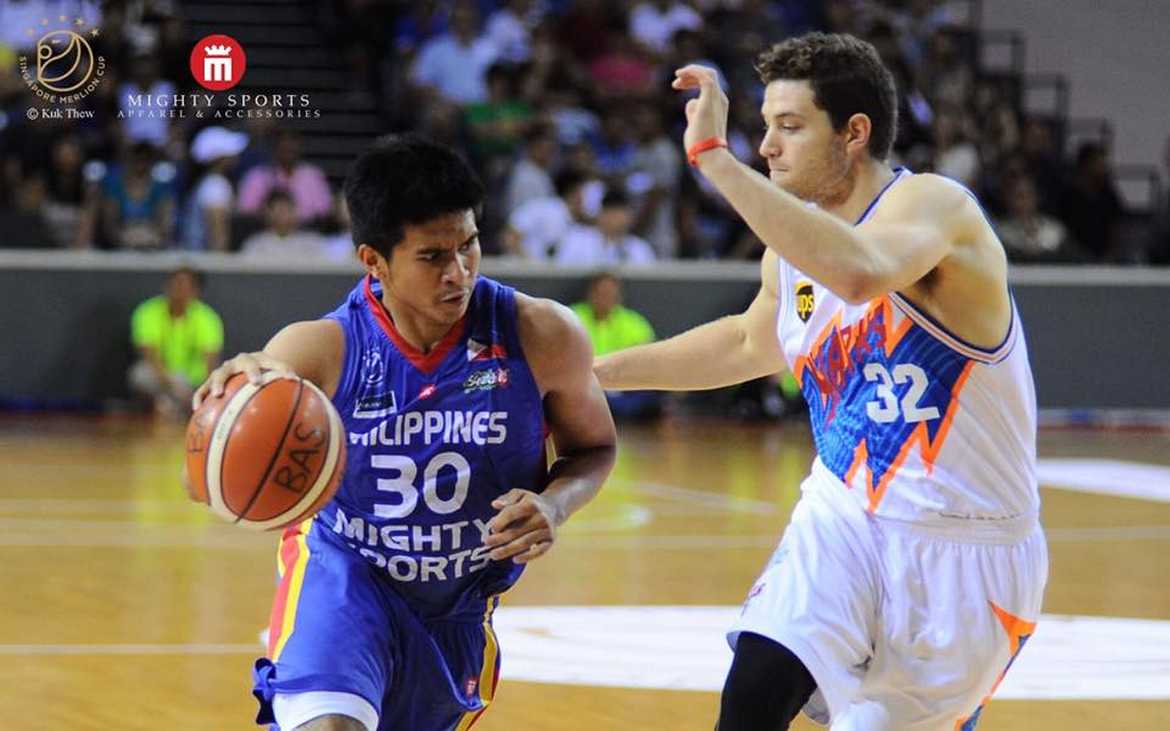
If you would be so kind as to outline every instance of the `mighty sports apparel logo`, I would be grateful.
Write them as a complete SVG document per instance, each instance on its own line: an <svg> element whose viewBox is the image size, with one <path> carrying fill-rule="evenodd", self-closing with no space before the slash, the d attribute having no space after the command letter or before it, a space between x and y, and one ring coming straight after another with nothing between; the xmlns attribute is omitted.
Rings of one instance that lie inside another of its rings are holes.
<svg viewBox="0 0 1170 731"><path fill-rule="evenodd" d="M196 44L191 53L189 63L192 76L204 88L210 91L226 91L236 86L242 79L246 71L247 63L246 55L240 43L230 36L222 34L213 34L205 37Z"/></svg>

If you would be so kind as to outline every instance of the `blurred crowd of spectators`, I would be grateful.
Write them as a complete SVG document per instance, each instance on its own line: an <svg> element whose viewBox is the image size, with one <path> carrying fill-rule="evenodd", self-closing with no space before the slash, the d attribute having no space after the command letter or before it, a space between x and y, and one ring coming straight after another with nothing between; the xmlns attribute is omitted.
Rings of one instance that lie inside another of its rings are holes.
<svg viewBox="0 0 1170 731"><path fill-rule="evenodd" d="M492 191L481 224L486 252L600 267L672 258L737 259L758 257L762 247L706 181L686 166L680 147L683 103L668 85L674 69L691 61L715 66L731 101L729 144L740 160L759 165L761 88L751 64L759 50L785 37L816 29L853 33L873 42L896 76L902 103L895 162L958 179L980 195L1015 261L1170 261L1170 218L1158 217L1146 242L1122 241L1126 214L1104 146L1087 142L1067 157L1050 120L1022 117L1013 87L975 67L973 35L949 4L934 0L492 0L336 0L308 5L325 40L337 48L352 91L378 98L386 131L415 130L464 149ZM259 116L234 129L192 119L117 117L132 93L165 96L193 90L188 59L194 40L181 16L181 3L164 0L0 0L0 246L237 251L256 256L352 256L340 184L302 155L300 134L280 120ZM25 119L34 102L16 63L34 39L24 30L40 16L77 15L102 28L94 49L106 59L105 80L77 106L96 112L91 119ZM303 126L307 133L329 130L327 115Z"/></svg>

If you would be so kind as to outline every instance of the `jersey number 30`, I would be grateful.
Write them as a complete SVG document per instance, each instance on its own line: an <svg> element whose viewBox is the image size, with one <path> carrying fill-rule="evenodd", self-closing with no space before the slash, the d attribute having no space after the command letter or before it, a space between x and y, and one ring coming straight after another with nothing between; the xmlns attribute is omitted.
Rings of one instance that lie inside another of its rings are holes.
<svg viewBox="0 0 1170 731"><path fill-rule="evenodd" d="M466 458L455 452L442 452L434 456L424 469L422 495L427 506L435 513L445 515L457 511L466 500L471 476L471 468ZM420 491L414 485L418 470L416 464L411 458L401 455L371 455L373 469L395 471L398 475L390 479L378 478L375 483L378 490L399 495L401 499L398 503L374 503L374 513L380 518L402 518L411 514L417 506ZM453 494L447 498L439 497L437 486L438 474L445 468L453 469L455 473L455 484Z"/></svg>
<svg viewBox="0 0 1170 731"><path fill-rule="evenodd" d="M877 400L866 403L866 410L869 417L879 423L890 423L902 416L907 423L927 421L938 418L940 414L936 406L924 407L919 406L919 401L930 383L921 367L910 364L899 364L894 367L892 373L881 363L872 362L865 365L863 374L867 382L877 382L876 392ZM893 389L895 384L901 385L909 382L911 386L899 401Z"/></svg>

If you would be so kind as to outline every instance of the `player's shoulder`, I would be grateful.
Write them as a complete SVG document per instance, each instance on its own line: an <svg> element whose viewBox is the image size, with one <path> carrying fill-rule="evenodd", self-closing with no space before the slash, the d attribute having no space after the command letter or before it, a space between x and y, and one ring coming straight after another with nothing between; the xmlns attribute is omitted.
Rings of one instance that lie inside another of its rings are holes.
<svg viewBox="0 0 1170 731"><path fill-rule="evenodd" d="M978 203L973 193L960 183L948 177L932 173L905 173L900 180L883 195L876 214L882 217L897 214L920 216L927 211L949 215L980 215Z"/></svg>
<svg viewBox="0 0 1170 731"><path fill-rule="evenodd" d="M569 307L550 299L533 297L516 291L517 330L526 359L543 391L561 375L567 375L576 369L592 367L592 345L581 321Z"/></svg>

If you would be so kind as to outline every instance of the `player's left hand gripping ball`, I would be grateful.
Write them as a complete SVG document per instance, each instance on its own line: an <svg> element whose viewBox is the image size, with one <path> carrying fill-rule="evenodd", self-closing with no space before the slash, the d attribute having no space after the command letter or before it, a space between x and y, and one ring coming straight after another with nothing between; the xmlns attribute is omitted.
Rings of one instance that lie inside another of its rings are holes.
<svg viewBox="0 0 1170 731"><path fill-rule="evenodd" d="M492 506L500 511L488 524L488 534L482 543L492 549L489 555L492 560L502 560L513 559L515 563L524 564L546 553L555 541L556 527L560 522L552 505L544 498L538 494L527 490L513 489L493 501Z"/></svg>

